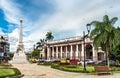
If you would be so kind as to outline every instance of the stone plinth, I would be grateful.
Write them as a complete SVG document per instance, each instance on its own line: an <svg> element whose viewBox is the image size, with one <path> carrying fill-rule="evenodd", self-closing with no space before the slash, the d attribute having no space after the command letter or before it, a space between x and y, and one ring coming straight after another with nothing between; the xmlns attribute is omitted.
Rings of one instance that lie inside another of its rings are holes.
<svg viewBox="0 0 120 78"><path fill-rule="evenodd" d="M14 53L14 55L12 63L15 64L28 64L29 63L26 58L26 56L24 52L17 52L19 53Z"/></svg>

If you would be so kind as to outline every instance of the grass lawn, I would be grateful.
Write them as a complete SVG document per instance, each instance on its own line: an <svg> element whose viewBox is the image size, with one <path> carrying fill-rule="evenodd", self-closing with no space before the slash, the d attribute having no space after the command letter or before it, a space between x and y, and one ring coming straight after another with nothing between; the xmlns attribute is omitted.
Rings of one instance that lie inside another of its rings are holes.
<svg viewBox="0 0 120 78"><path fill-rule="evenodd" d="M0 78L2 78L10 76L20 75L21 74L19 70L15 68L0 68Z"/></svg>
<svg viewBox="0 0 120 78"><path fill-rule="evenodd" d="M0 77L3 76L11 75L15 74L14 70L12 69L7 69L1 68L0 71Z"/></svg>

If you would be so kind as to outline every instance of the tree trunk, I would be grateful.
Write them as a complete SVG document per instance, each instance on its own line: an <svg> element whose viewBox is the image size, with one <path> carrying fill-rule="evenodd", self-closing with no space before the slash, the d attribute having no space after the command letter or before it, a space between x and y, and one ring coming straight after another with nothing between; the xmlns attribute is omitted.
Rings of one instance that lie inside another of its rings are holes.
<svg viewBox="0 0 120 78"><path fill-rule="evenodd" d="M107 62L107 66L110 67L109 55L109 48L108 44L106 44L106 48L107 60L106 58Z"/></svg>

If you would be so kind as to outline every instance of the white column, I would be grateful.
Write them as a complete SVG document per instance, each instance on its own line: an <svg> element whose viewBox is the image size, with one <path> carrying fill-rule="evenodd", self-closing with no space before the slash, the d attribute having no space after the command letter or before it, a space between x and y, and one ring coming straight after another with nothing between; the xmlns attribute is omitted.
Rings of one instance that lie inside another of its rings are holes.
<svg viewBox="0 0 120 78"><path fill-rule="evenodd" d="M52 47L52 58L54 58L54 47Z"/></svg>
<svg viewBox="0 0 120 78"><path fill-rule="evenodd" d="M50 57L50 47L47 47L47 59L51 58Z"/></svg>
<svg viewBox="0 0 120 78"><path fill-rule="evenodd" d="M78 59L78 43L76 46L76 59Z"/></svg>
<svg viewBox="0 0 120 78"><path fill-rule="evenodd" d="M67 59L67 54L68 50L66 45L66 50L65 55Z"/></svg>
<svg viewBox="0 0 120 78"><path fill-rule="evenodd" d="M58 45L56 48L56 58L58 58Z"/></svg>
<svg viewBox="0 0 120 78"><path fill-rule="evenodd" d="M81 55L81 59L84 60L84 43L82 41L82 50Z"/></svg>
<svg viewBox="0 0 120 78"><path fill-rule="evenodd" d="M98 61L97 52L96 50L95 52L95 49L93 45L94 44L90 44L92 45L92 48L93 60Z"/></svg>
<svg viewBox="0 0 120 78"><path fill-rule="evenodd" d="M70 57L72 60L73 56L73 52L72 54L73 50L73 46L71 45Z"/></svg>
<svg viewBox="0 0 120 78"><path fill-rule="evenodd" d="M40 56L43 60L45 57L45 50L44 47L40 53ZM42 58L41 56L42 53Z"/></svg>
<svg viewBox="0 0 120 78"><path fill-rule="evenodd" d="M62 51L63 53L62 49L62 45L60 48L60 56L62 60Z"/></svg>

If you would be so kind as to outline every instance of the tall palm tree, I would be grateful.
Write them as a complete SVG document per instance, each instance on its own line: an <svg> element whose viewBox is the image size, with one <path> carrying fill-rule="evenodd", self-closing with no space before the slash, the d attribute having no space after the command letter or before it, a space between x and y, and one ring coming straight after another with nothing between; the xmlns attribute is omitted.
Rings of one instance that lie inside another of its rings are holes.
<svg viewBox="0 0 120 78"><path fill-rule="evenodd" d="M36 43L37 47L36 45L37 50L39 47L41 51L43 47L46 40L44 39L40 39L40 41Z"/></svg>
<svg viewBox="0 0 120 78"><path fill-rule="evenodd" d="M90 37L93 38L94 38L93 43L95 46L95 47L104 46L106 50L105 49L106 52L107 58L107 62L108 68L110 66L109 63L109 53L112 48L113 45L114 47L115 43L114 44L115 37L115 33L116 33L114 25L115 23L118 19L117 17L113 17L112 19L109 19L108 15L106 15L103 17L103 21L98 22L100 21L95 21L91 22L91 26L92 25L96 27L91 31ZM103 44L105 45L102 45Z"/></svg>
<svg viewBox="0 0 120 78"><path fill-rule="evenodd" d="M54 36L53 37L52 32L47 32L46 36L46 40L53 40Z"/></svg>

